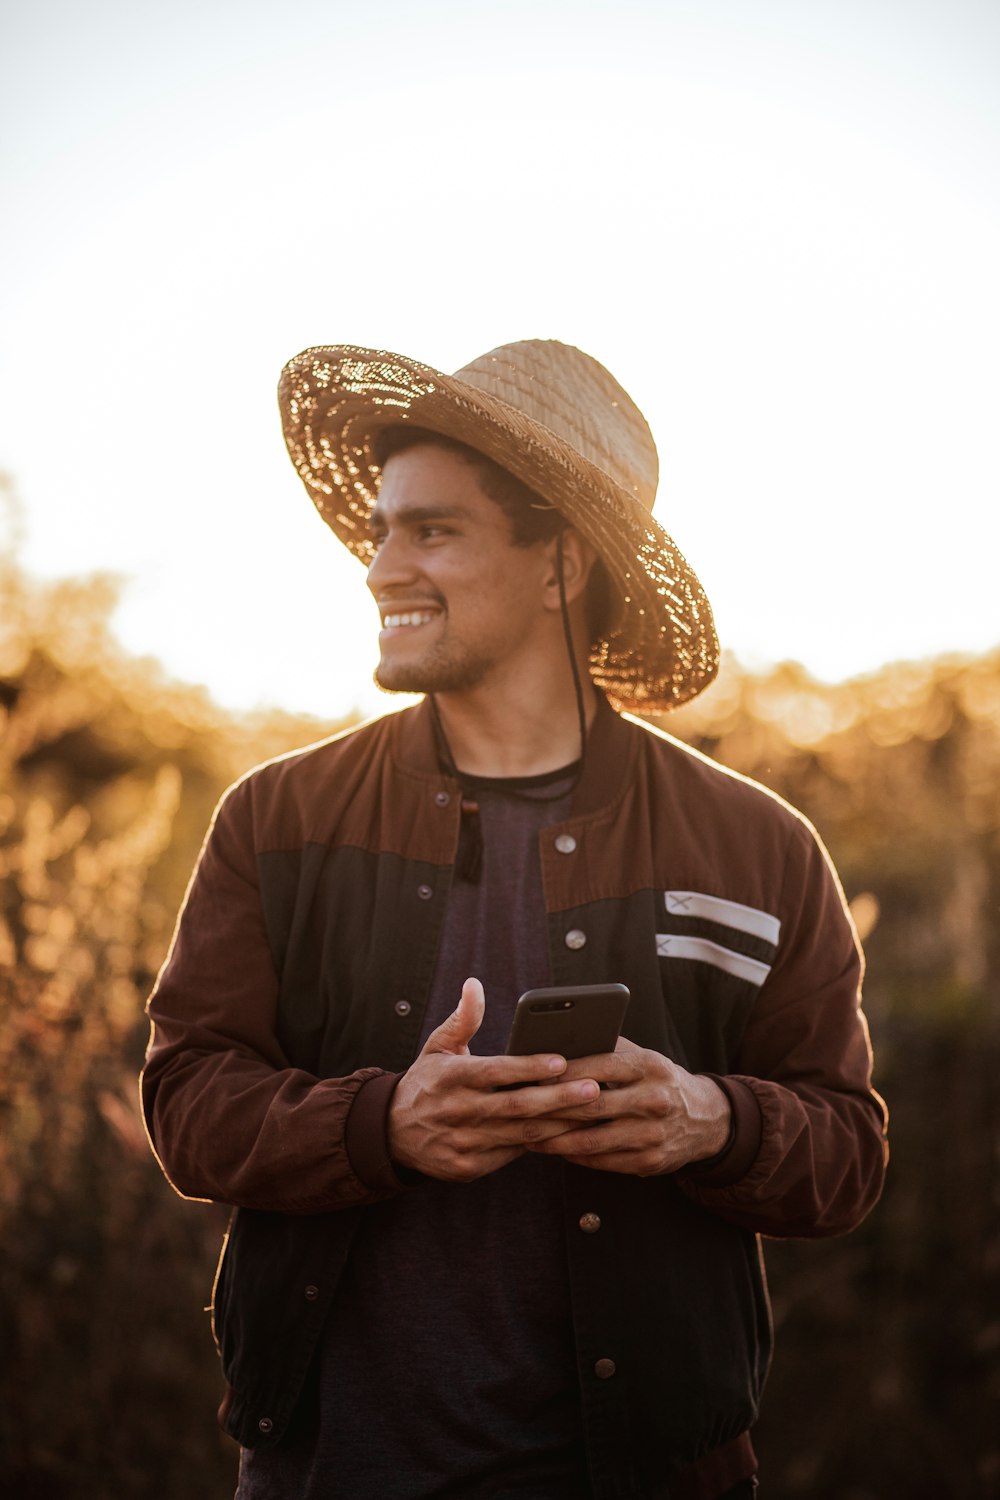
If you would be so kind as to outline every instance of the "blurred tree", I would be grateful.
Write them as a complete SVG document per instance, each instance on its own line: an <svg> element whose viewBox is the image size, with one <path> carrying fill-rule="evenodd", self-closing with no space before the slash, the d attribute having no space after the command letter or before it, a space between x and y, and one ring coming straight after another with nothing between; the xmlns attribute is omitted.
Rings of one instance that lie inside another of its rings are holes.
<svg viewBox="0 0 1000 1500"><path fill-rule="evenodd" d="M107 628L116 590L108 578L34 584L10 558L0 563L0 1327L0 1492L29 1500L49 1497L206 1496L232 1492L236 1451L213 1424L220 1387L204 1307L226 1210L182 1203L168 1190L151 1155L138 1111L136 1078L148 1032L142 1006L167 945L172 919L213 804L223 787L251 762L318 737L321 725L280 715L240 720L219 712L201 692L166 682L154 664L125 659Z"/></svg>

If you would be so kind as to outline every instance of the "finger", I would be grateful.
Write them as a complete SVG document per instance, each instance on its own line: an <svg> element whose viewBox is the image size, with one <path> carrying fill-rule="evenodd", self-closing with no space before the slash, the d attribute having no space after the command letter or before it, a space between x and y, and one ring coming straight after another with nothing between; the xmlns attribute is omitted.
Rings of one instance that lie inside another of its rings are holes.
<svg viewBox="0 0 1000 1500"><path fill-rule="evenodd" d="M611 1122L604 1124L596 1122L588 1127L571 1128L542 1142L534 1149L568 1158L575 1157L588 1161L600 1157L628 1154L635 1156L647 1151L653 1144L653 1140L638 1139L631 1123Z"/></svg>
<svg viewBox="0 0 1000 1500"><path fill-rule="evenodd" d="M633 1093L627 1089L598 1088L597 1095L565 1107L560 1106L551 1111L551 1118L583 1125L590 1123L607 1123L614 1119L634 1114Z"/></svg>
<svg viewBox="0 0 1000 1500"><path fill-rule="evenodd" d="M599 1099L600 1089L596 1081L587 1079L568 1084L541 1084L491 1092L486 1107L486 1114L495 1119L508 1119L519 1120L545 1118L562 1121L563 1117L572 1115L573 1111L582 1112L589 1104ZM565 1129L565 1122L559 1127Z"/></svg>
<svg viewBox="0 0 1000 1500"><path fill-rule="evenodd" d="M463 1065L463 1081L472 1087L494 1089L508 1089L524 1084L545 1082L557 1075L564 1075L567 1066L566 1059L558 1054L541 1053L524 1055L497 1055L479 1058L470 1058Z"/></svg>
<svg viewBox="0 0 1000 1500"><path fill-rule="evenodd" d="M586 1077L595 1079L599 1082L621 1086L637 1082L644 1076L643 1060L645 1051L628 1043L628 1051L606 1053L584 1058L575 1059L568 1064L565 1076L568 1081Z"/></svg>
<svg viewBox="0 0 1000 1500"><path fill-rule="evenodd" d="M477 1157L499 1150L522 1151L562 1134L568 1128L565 1124L544 1116L525 1119L497 1119L466 1126L449 1133L448 1144L456 1154Z"/></svg>
<svg viewBox="0 0 1000 1500"><path fill-rule="evenodd" d="M468 1055L469 1043L480 1027L485 1011L485 996L481 982L476 977L465 980L457 1008L431 1033L422 1049L422 1053L449 1053L457 1055Z"/></svg>
<svg viewBox="0 0 1000 1500"><path fill-rule="evenodd" d="M511 1122L505 1127L504 1138L515 1140L523 1150L534 1150L538 1144L554 1139L566 1131L567 1126L550 1116L544 1116L518 1122Z"/></svg>
<svg viewBox="0 0 1000 1500"><path fill-rule="evenodd" d="M451 1092L466 1091L470 1097L464 1102L481 1113L481 1106L472 1096L481 1095L485 1101L495 1093L548 1082L565 1071L567 1061L559 1055L539 1054L527 1056L474 1056L465 1051L457 1055L445 1052L436 1033L431 1034L421 1056L430 1051L441 1059L433 1076ZM440 1072L443 1065L447 1072Z"/></svg>

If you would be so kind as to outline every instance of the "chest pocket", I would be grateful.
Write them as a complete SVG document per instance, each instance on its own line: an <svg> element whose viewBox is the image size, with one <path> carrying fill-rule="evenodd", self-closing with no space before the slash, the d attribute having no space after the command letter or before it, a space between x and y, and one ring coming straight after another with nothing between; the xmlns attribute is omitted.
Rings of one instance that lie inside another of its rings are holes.
<svg viewBox="0 0 1000 1500"><path fill-rule="evenodd" d="M780 919L769 913L699 891L664 891L657 920L656 945L661 981L669 1010L692 1066L699 1071L727 1071L733 1068L753 1003L775 960L780 934Z"/></svg>

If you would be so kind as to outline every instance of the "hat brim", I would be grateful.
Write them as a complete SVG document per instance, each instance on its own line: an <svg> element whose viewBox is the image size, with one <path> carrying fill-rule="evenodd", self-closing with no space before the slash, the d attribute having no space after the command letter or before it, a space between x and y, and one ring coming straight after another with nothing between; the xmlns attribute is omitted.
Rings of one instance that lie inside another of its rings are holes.
<svg viewBox="0 0 1000 1500"><path fill-rule="evenodd" d="M394 353L348 346L310 348L290 361L282 373L278 394L285 440L293 463L321 516L347 548L367 566L373 554L367 521L377 496L380 473L372 452L377 434L389 426L413 425L463 442L490 458L550 502L592 543L607 568L619 608L613 629L591 652L591 671L596 682L616 704L651 712L672 708L696 696L718 673L719 648L710 606L695 573L673 541L637 497L544 424L464 380Z"/></svg>

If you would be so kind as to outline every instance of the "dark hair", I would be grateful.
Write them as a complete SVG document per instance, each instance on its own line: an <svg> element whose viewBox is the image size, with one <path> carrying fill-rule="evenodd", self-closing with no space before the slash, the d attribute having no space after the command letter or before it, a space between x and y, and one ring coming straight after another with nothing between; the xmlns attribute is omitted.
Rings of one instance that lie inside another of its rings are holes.
<svg viewBox="0 0 1000 1500"><path fill-rule="evenodd" d="M489 457L459 440L422 428L399 425L383 429L373 439L373 456L380 469L392 457L419 446L433 445L452 453L475 469L484 491L503 511L508 521L512 544L525 547L549 540L568 528L569 523L557 508ZM586 617L592 646L606 638L612 613L612 600L610 580L602 560L598 557L591 568L585 599Z"/></svg>

